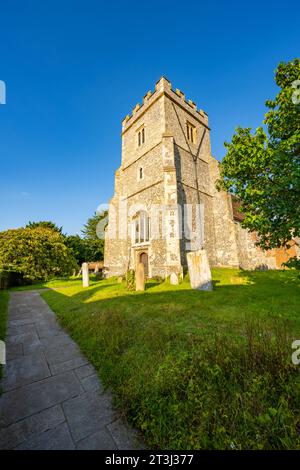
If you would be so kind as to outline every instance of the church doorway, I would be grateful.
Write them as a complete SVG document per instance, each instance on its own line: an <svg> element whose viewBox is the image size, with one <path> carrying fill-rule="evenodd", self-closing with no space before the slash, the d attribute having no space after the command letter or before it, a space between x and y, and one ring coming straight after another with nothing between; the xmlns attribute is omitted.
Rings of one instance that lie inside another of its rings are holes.
<svg viewBox="0 0 300 470"><path fill-rule="evenodd" d="M139 256L139 262L143 263L144 267L145 278L146 277L148 277L148 254L145 252L141 252Z"/></svg>

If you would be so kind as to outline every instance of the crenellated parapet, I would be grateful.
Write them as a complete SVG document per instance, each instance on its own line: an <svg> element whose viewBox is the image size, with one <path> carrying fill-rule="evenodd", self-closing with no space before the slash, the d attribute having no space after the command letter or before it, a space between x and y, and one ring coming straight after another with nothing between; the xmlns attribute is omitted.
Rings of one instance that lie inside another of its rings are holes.
<svg viewBox="0 0 300 470"><path fill-rule="evenodd" d="M198 110L196 103L190 99L187 100L185 95L180 89L176 88L174 92L171 83L166 77L162 76L155 84L155 90L152 92L151 90L147 92L143 99L143 103L137 103L132 110L131 114L126 115L122 122L122 128L123 132L143 113L146 111L147 107L151 105L161 94L165 94L175 101L183 107L189 112L193 114L197 119L202 121L202 123L208 126L208 115L201 109Z"/></svg>

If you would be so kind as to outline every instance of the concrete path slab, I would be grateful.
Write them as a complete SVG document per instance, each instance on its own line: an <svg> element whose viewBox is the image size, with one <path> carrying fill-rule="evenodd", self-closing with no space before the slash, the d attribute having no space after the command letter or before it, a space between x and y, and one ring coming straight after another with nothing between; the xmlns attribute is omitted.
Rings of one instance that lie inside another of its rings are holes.
<svg viewBox="0 0 300 470"><path fill-rule="evenodd" d="M94 368L82 353L77 345L57 323L55 315L36 290L10 293L8 334L6 339L7 355L7 363L4 369L4 376L0 384L3 393L0 397L0 449L138 449L144 447L136 431L132 429L124 422L113 408L111 402L111 394L104 390Z"/></svg>

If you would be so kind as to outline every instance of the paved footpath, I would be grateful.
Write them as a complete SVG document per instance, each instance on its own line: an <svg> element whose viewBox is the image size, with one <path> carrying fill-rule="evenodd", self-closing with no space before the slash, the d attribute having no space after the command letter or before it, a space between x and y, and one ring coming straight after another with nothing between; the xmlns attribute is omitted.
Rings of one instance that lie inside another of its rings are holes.
<svg viewBox="0 0 300 470"><path fill-rule="evenodd" d="M112 408L110 393L104 390L93 367L80 351L77 345L57 323L55 315L36 290L10 293L8 333L6 340L7 358L3 379L0 383L3 393L0 397L0 449L129 449L142 448L138 442L137 433L129 428Z"/></svg>

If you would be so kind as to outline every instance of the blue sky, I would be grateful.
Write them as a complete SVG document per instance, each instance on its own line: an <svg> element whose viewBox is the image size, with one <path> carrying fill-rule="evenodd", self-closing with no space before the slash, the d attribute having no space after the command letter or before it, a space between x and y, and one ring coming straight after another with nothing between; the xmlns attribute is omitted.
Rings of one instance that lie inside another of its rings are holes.
<svg viewBox="0 0 300 470"><path fill-rule="evenodd" d="M224 155L223 141L230 139L237 125L256 127L261 123L265 110L264 102L275 95L274 71L278 63L299 56L300 36L299 18L300 8L297 1L275 2L161 1L143 2L139 1L65 0L9 0L0 4L1 25L0 34L0 79L5 81L7 89L7 104L0 106L0 230L22 226L30 220L53 220L68 233L79 233L83 225L99 204L107 202L113 193L114 170L120 165L121 142L120 137L122 119L157 81L162 74L168 77L174 88L178 87L209 114L213 155L220 160Z"/></svg>

